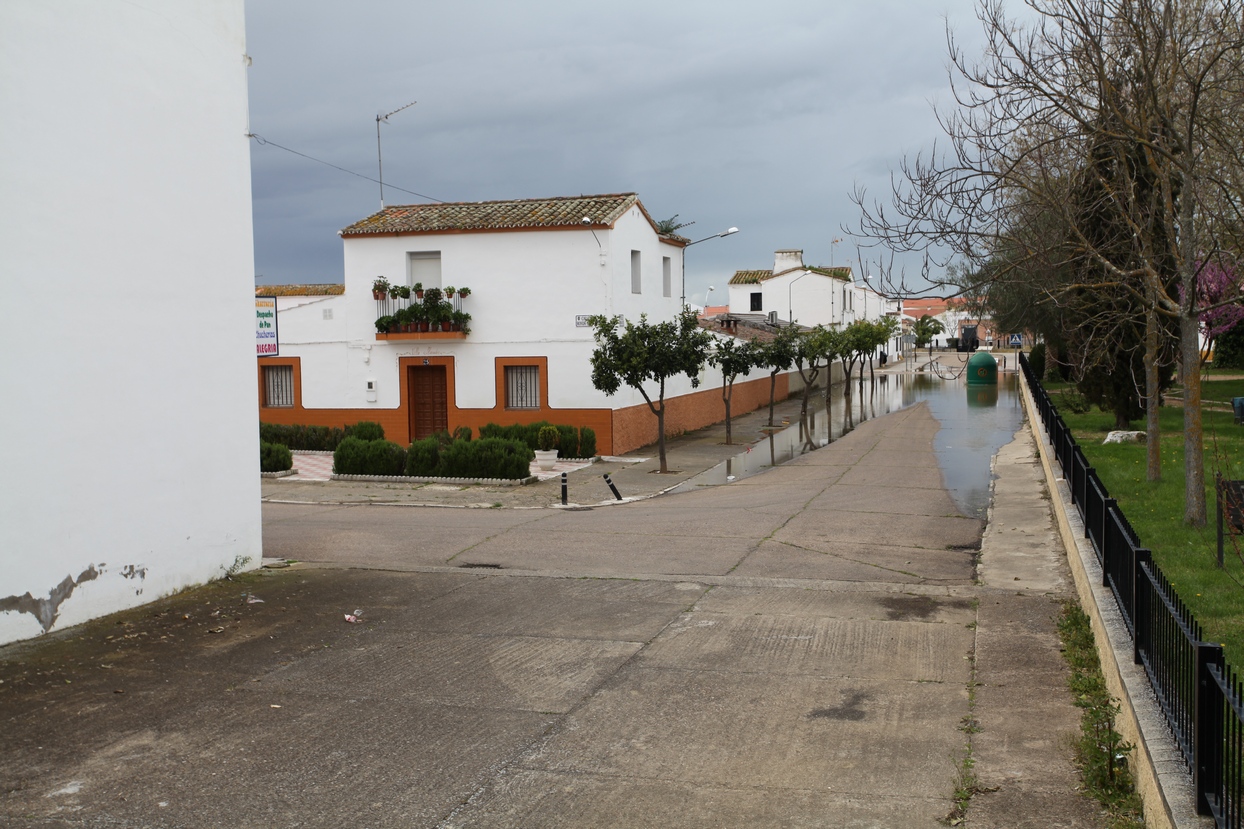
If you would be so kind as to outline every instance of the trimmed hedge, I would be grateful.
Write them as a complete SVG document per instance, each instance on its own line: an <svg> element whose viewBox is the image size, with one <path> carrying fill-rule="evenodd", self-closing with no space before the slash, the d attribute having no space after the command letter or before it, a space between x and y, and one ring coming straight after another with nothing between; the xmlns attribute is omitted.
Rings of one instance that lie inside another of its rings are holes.
<svg viewBox="0 0 1244 829"><path fill-rule="evenodd" d="M591 457L596 454L596 437L594 431L587 427L577 429L573 426L552 424L547 421L541 421L530 424L514 424L503 426L491 423L480 428L480 438L494 438L523 441L533 451L539 447L538 434L541 428L553 425L559 433L559 456L565 458Z"/></svg>
<svg viewBox="0 0 1244 829"><path fill-rule="evenodd" d="M323 426L291 425L259 423L260 439L264 442L282 444L293 450L314 451L334 451L346 437L354 436L364 440L382 439L384 435L383 428L377 423L364 421L344 428Z"/></svg>
<svg viewBox="0 0 1244 829"><path fill-rule="evenodd" d="M260 456L261 472L280 472L292 469L292 455L290 449L284 445L267 442L260 440Z"/></svg>
<svg viewBox="0 0 1244 829"><path fill-rule="evenodd" d="M523 442L496 438L481 438L473 441L455 441L441 449L436 475L440 477L521 479L530 476L530 465L535 453Z"/></svg>
<svg viewBox="0 0 1244 829"><path fill-rule="evenodd" d="M430 437L412 443L407 451L407 458L405 472L406 476L432 477L436 476L439 463L441 442L435 437Z"/></svg>
<svg viewBox="0 0 1244 829"><path fill-rule="evenodd" d="M382 439L368 441L355 437L346 437L339 445L334 453L333 472L339 474L400 476L404 473L406 462L406 450L396 444Z"/></svg>

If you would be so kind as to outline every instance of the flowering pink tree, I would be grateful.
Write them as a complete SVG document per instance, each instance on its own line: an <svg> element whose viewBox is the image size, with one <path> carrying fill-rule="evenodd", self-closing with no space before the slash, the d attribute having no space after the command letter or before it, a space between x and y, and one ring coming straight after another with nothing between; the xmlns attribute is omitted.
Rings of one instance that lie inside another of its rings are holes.
<svg viewBox="0 0 1244 829"><path fill-rule="evenodd" d="M1236 270L1210 261L1203 267L1198 278L1199 302L1199 318L1204 336L1210 340L1231 329L1238 323L1244 320L1244 280Z"/></svg>

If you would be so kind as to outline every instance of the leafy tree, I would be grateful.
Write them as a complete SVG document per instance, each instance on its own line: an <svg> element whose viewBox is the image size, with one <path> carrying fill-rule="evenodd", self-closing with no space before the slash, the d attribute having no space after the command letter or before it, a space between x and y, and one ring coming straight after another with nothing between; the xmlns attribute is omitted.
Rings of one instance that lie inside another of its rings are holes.
<svg viewBox="0 0 1244 829"><path fill-rule="evenodd" d="M930 358L932 350L932 344L936 336L944 333L945 327L941 321L926 313L917 320L913 329L916 348L929 346Z"/></svg>
<svg viewBox="0 0 1244 829"><path fill-rule="evenodd" d="M793 362L804 384L801 408L801 419L806 418L811 390L823 367L828 372L830 363L839 356L843 347L843 337L841 332L818 325L811 329L799 332L794 341L794 357ZM827 395L830 383L826 382Z"/></svg>
<svg viewBox="0 0 1244 829"><path fill-rule="evenodd" d="M1244 243L1244 201L1238 183L1244 180L1242 78L1244 74L1244 17L1240 0L1025 0L1031 22L1008 18L1001 0L977 0L986 43L981 60L973 61L950 37L956 108L939 114L949 142L934 153L904 163L887 206L866 207L862 190L854 198L864 209L859 233L896 252L923 251L938 265L958 257L976 268L1002 253L1004 261L995 278L1011 270L1066 272L1073 281L1058 285L1053 300L1078 290L1104 295L1128 293L1144 312L1146 397L1155 402L1163 317L1178 329L1178 358L1183 370L1185 522L1200 527L1206 523L1204 455L1199 372L1201 316L1206 310L1198 278L1207 263L1233 264Z"/></svg>
<svg viewBox="0 0 1244 829"><path fill-rule="evenodd" d="M723 377L722 396L725 407L726 445L732 445L731 401L734 381L739 375L746 374L754 367L762 364L758 362L760 352L755 340L742 341L730 337L717 341L715 350L708 356L708 363L721 369Z"/></svg>
<svg viewBox="0 0 1244 829"><path fill-rule="evenodd" d="M769 368L770 378L769 426L774 426L774 413L776 378L779 373L789 370L794 363L796 339L799 335L798 330L792 325L780 329L774 339L758 344L757 367L763 366Z"/></svg>
<svg viewBox="0 0 1244 829"><path fill-rule="evenodd" d="M649 324L646 315L641 315L639 322L634 323L620 316L610 317L595 315L588 318L597 346L591 357L592 381L595 387L611 396L624 384L639 392L657 419L660 472L667 473L665 418L665 393L667 380L680 374L688 375L693 388L699 386L699 374L705 362L713 335L699 327L696 312L685 309L673 320ZM655 400L645 387L645 383L657 383Z"/></svg>

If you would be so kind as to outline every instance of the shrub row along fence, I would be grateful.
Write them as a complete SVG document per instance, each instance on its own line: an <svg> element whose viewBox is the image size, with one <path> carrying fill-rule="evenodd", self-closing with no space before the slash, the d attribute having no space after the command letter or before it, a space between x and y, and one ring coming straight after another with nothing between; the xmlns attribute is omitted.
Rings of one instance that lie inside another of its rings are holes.
<svg viewBox="0 0 1244 829"><path fill-rule="evenodd" d="M1212 816L1218 827L1244 828L1244 689L1233 671L1225 663L1221 646L1203 641L1201 627L1156 564L1083 453L1023 354L1019 361L1050 442L1103 573L1103 586L1111 589L1133 641L1133 662L1142 666L1193 776L1198 814Z"/></svg>

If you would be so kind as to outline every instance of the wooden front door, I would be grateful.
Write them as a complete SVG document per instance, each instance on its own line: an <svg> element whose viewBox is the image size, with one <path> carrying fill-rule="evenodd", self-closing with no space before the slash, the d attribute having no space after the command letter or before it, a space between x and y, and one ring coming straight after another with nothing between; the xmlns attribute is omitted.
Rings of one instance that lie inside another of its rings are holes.
<svg viewBox="0 0 1244 829"><path fill-rule="evenodd" d="M412 441L426 438L437 432L448 431L447 406L448 408L446 367L442 365L408 366L408 398L410 417L410 432Z"/></svg>

